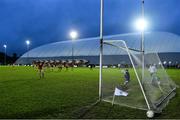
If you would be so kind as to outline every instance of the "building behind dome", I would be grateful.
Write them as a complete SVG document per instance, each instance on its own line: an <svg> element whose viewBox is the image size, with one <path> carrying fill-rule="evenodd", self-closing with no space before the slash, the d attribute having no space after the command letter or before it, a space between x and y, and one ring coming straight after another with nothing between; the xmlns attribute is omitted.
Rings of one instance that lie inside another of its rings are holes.
<svg viewBox="0 0 180 120"><path fill-rule="evenodd" d="M158 53L162 62L166 64L179 64L180 62L180 36L177 35L172 33L164 32L148 32L146 33L145 34L145 52L148 53ZM69 40L68 41L64 41L47 44L33 49L29 51L20 57L16 62L16 64L30 64L35 60L59 60L72 59L72 42L73 41ZM99 63L99 36L94 38L81 39L74 41L73 42L73 49L74 47L73 54L73 59L84 59L90 62L88 63L90 64L94 64L98 65ZM141 37L140 33L129 33L127 34L122 34L107 36L104 37L105 40L124 40L129 48L138 49L140 49ZM103 56L105 60L103 64L109 63L113 64L117 64L126 63L126 56L122 57L123 55L117 51L116 51L109 49L105 49L103 52Z"/></svg>

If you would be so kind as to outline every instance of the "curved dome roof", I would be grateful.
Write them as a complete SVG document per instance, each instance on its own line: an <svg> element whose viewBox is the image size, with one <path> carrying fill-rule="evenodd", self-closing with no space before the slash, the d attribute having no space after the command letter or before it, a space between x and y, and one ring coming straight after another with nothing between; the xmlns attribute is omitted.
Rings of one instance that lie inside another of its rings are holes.
<svg viewBox="0 0 180 120"><path fill-rule="evenodd" d="M145 51L152 52L160 53L175 52L180 52L180 46L179 48L180 42L180 36L177 35L172 33L164 32L149 32L145 33ZM55 57L71 56L72 54L72 42L70 39L69 41L65 41L57 42L49 44L44 45L33 49L23 55L22 57L27 57L27 53L29 57ZM73 40L74 52L74 56L98 56L99 54L99 37L96 37L94 38L81 39L74 41ZM137 49L141 48L140 47L141 36L140 33L130 33L126 34L122 34L107 36L104 37L105 40L124 40L129 48ZM110 54L113 55L117 55L118 53L113 51L105 50L104 53L106 55Z"/></svg>

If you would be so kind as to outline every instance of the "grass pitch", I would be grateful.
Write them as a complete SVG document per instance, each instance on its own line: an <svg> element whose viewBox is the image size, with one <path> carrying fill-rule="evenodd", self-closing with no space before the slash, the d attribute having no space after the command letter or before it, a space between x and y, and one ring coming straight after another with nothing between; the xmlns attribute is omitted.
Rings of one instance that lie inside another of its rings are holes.
<svg viewBox="0 0 180 120"><path fill-rule="evenodd" d="M91 70L88 68L74 68L73 70L69 69L67 72L66 70L58 71L57 69L53 71L49 70L46 70L44 79L40 79L37 72L38 71L31 67L0 67L0 118L79 118L86 108L85 106L87 106L97 101L98 97L98 69ZM102 102L94 107L81 118L103 118L101 119L110 118L146 118L146 111L138 110L120 106L116 105L112 108L111 104L104 102ZM178 111L180 108L180 99L179 95L180 91L178 88L177 90L177 94L175 98L171 100L169 104L159 116L156 116L156 118L180 118L180 114ZM180 85L180 80L179 73L180 75L180 70L169 69L167 71L171 78L175 81L177 85Z"/></svg>

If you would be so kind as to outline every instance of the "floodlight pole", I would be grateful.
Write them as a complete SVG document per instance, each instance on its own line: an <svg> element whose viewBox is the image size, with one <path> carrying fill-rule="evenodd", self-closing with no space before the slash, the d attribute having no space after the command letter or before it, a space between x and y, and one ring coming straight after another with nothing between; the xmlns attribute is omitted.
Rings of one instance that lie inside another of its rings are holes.
<svg viewBox="0 0 180 120"><path fill-rule="evenodd" d="M73 62L74 58L74 49L73 38L72 40L72 69L74 64Z"/></svg>
<svg viewBox="0 0 180 120"><path fill-rule="evenodd" d="M4 49L4 65L6 65L6 55L7 49L6 51L7 46L5 44Z"/></svg>
<svg viewBox="0 0 180 120"><path fill-rule="evenodd" d="M142 58L142 79L141 83L143 83L144 77L145 63L145 56L144 41L145 40L144 37L145 37L144 34L144 30L146 28L143 28L143 30L141 32L141 44ZM143 86L140 84L144 97L147 104L149 111L151 108L149 102L145 93L144 90ZM144 0L141 0L141 8L142 12L141 10L142 14L142 18L144 21ZM143 27L145 27L144 25Z"/></svg>
<svg viewBox="0 0 180 120"><path fill-rule="evenodd" d="M28 54L29 50L29 44L27 44L27 58L29 58L29 52Z"/></svg>
<svg viewBox="0 0 180 120"><path fill-rule="evenodd" d="M141 32L141 44L142 58L142 83L144 79L144 74L145 64L144 55L145 57L144 44L144 27L143 30ZM144 21L144 0L140 0L142 1L141 10L142 8L142 18Z"/></svg>
<svg viewBox="0 0 180 120"><path fill-rule="evenodd" d="M29 61L29 44L27 42L27 65Z"/></svg>
<svg viewBox="0 0 180 120"><path fill-rule="evenodd" d="M72 42L72 47L71 45L72 49L71 47L72 51L72 69L74 66L74 62L73 64L74 58L74 43L73 43L76 38L77 38L78 34L76 31L72 31L71 30L70 35Z"/></svg>
<svg viewBox="0 0 180 120"><path fill-rule="evenodd" d="M104 0L100 0L100 58L99 62L100 60L99 68L100 66L99 73L99 100L103 99L102 98L102 63L103 49L103 25L104 19L103 21L104 9Z"/></svg>

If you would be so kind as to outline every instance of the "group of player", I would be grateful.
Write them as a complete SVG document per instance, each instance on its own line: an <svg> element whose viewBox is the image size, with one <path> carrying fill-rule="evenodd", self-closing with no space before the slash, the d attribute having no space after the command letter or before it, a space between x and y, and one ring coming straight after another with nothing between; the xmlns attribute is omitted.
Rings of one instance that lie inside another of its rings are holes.
<svg viewBox="0 0 180 120"><path fill-rule="evenodd" d="M45 75L44 71L45 73L45 68L50 69L52 71L55 69L53 68L58 68L59 71L61 71L64 67L66 70L67 71L69 67L73 68L74 66L78 66L83 65L88 63L88 61L84 60L71 60L73 61L67 60L48 60L50 61L46 60L36 60L38 61L34 61L32 62L33 66L34 67L38 69L40 79L43 78L44 78L44 73Z"/></svg>
<svg viewBox="0 0 180 120"><path fill-rule="evenodd" d="M61 71L64 67L66 70L67 71L69 67L73 68L74 66L78 66L87 64L88 62L85 60L75 60L71 61L65 60L39 60L37 61L33 61L33 66L37 68L38 70L40 79L43 78L44 78L44 73L45 68L50 69L53 71L54 68L58 68L59 71ZM150 73L151 79L152 77L151 82L152 84L156 83L160 84L160 83L157 79L157 69L155 65L150 65L148 70ZM123 86L127 86L130 81L131 78L128 69L127 69L123 71L124 77L124 82Z"/></svg>

